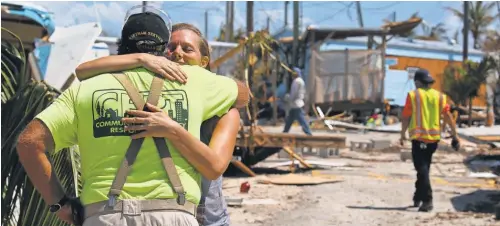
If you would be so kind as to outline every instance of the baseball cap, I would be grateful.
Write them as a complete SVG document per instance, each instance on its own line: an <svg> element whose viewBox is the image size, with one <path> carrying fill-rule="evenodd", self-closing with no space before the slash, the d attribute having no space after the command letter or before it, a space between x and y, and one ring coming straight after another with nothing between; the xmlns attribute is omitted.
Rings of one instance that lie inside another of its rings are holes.
<svg viewBox="0 0 500 226"><path fill-rule="evenodd" d="M419 81L427 84L434 83L434 79L433 79L428 71L424 69L417 69L419 70L415 71L414 77L414 81Z"/></svg>
<svg viewBox="0 0 500 226"><path fill-rule="evenodd" d="M122 30L121 37L121 41L119 49L119 54L138 53L148 53L156 55L162 55L171 36L171 24L170 19L167 14L159 10L149 6L136 6L128 11ZM165 14L162 17L161 14Z"/></svg>
<svg viewBox="0 0 500 226"><path fill-rule="evenodd" d="M297 67L293 67L293 71L300 77L302 77L302 75L301 70Z"/></svg>

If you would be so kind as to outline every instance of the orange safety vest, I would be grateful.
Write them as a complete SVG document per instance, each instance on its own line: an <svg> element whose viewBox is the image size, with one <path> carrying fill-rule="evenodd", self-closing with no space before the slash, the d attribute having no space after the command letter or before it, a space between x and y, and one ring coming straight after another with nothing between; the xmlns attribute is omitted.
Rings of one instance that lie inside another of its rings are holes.
<svg viewBox="0 0 500 226"><path fill-rule="evenodd" d="M410 138L413 140L420 140L439 141L441 138L441 114L446 103L445 95L431 88L427 89L420 88L409 93L412 106L412 115L409 127Z"/></svg>

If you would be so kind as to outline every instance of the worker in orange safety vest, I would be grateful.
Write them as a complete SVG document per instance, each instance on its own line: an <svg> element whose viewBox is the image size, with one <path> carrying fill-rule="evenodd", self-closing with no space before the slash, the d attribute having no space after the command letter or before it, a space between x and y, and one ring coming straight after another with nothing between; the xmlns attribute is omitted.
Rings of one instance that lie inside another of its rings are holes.
<svg viewBox="0 0 500 226"><path fill-rule="evenodd" d="M429 172L433 154L436 150L441 139L441 119L451 127L452 139L452 145L455 150L459 150L460 144L456 130L456 125L450 113L450 107L446 102L446 96L437 90L430 88L434 81L427 70L420 69L415 72L414 79L416 90L410 91L407 97L402 116L402 126L400 143L403 145L406 138L406 131L409 130L410 137L412 145L412 157L414 166L417 173L417 179L415 185L416 190L413 197L413 207L421 207L417 210L423 212L428 212L433 209L432 194L432 190L430 182Z"/></svg>

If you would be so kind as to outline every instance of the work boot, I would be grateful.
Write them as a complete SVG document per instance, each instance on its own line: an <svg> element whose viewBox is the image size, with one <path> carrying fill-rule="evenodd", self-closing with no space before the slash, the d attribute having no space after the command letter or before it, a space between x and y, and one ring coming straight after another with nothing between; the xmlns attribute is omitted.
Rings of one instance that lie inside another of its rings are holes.
<svg viewBox="0 0 500 226"><path fill-rule="evenodd" d="M433 205L432 201L427 201L429 202L423 202L419 209L417 210L420 212L429 212L433 210Z"/></svg>

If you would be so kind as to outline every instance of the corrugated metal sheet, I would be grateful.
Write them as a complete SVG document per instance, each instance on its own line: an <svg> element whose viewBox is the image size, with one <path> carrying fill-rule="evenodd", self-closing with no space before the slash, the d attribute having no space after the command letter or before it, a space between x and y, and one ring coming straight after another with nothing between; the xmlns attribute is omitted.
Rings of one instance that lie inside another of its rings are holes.
<svg viewBox="0 0 500 226"><path fill-rule="evenodd" d="M386 51L386 54L391 55L414 57L445 60L458 61L462 61L462 49L461 45L451 45L445 42L431 41L417 40L409 41L409 39L403 38L392 38L388 43ZM351 49L367 49L367 37L353 37L342 40L332 40L327 42L320 47L320 51L335 50L341 50L346 48ZM469 50L469 59L473 61L480 61L485 53L471 48ZM381 44L381 39L374 37L377 42Z"/></svg>
<svg viewBox="0 0 500 226"><path fill-rule="evenodd" d="M401 47L416 48L431 51L447 51L451 52L462 53L463 46L459 44L451 44L447 42L441 41L433 41L414 39L413 40L408 38L395 37L388 41L388 48L395 47ZM366 43L367 41L367 37L355 37L346 39L348 41L354 41ZM469 54L476 55L481 55L485 54L482 51L474 49L470 47L469 50ZM382 43L380 37L374 37L375 41Z"/></svg>

